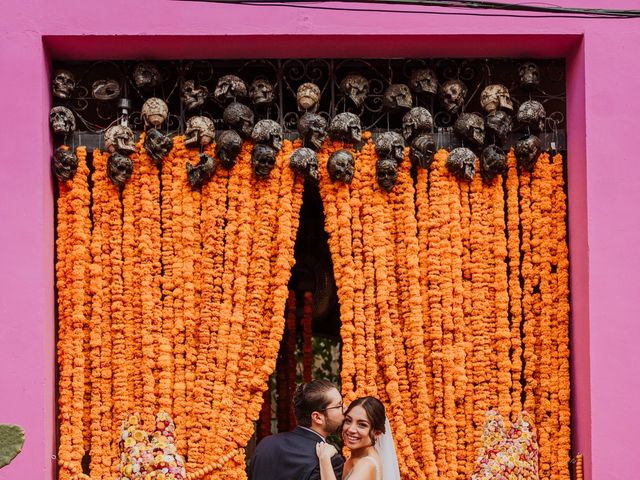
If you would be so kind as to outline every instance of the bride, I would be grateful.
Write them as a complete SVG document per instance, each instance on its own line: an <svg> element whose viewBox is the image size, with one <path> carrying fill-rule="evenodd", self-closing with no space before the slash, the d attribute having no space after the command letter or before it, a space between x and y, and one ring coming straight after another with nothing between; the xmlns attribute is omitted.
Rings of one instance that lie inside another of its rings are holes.
<svg viewBox="0 0 640 480"><path fill-rule="evenodd" d="M386 418L384 407L380 401L373 397L368 396L359 398L352 402L346 412L342 430L343 443L351 452L349 459L345 462L342 479L336 479L330 459L338 452L332 444L322 442L317 444L316 449L319 460L321 480L399 480L400 476L389 424Z"/></svg>

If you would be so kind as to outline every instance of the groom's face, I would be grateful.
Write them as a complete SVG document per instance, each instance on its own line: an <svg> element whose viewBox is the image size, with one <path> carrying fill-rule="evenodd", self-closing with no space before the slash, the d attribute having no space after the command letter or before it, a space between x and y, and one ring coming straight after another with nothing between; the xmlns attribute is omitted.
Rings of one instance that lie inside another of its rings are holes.
<svg viewBox="0 0 640 480"><path fill-rule="evenodd" d="M342 397L340 393L337 389L332 389L327 392L326 397L328 401L328 405L322 413L325 421L324 428L327 435L334 433L340 429L344 419Z"/></svg>

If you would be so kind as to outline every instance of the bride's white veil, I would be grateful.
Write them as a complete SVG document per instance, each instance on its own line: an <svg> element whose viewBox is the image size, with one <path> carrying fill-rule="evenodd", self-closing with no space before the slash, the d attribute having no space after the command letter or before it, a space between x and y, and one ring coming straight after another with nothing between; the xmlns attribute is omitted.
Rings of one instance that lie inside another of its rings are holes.
<svg viewBox="0 0 640 480"><path fill-rule="evenodd" d="M385 420L385 433L377 439L374 447L378 453L380 457L382 465L382 480L400 480L399 464L397 458L392 434L390 424L387 417Z"/></svg>

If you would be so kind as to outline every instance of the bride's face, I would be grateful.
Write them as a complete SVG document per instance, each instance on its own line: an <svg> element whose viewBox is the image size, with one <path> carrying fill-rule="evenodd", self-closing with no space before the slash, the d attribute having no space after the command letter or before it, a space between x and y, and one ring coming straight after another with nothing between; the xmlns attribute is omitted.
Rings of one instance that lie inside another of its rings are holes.
<svg viewBox="0 0 640 480"><path fill-rule="evenodd" d="M372 427L365 410L360 406L354 406L345 417L343 425L342 434L344 445L353 450L368 447L372 445L372 441L371 437Z"/></svg>

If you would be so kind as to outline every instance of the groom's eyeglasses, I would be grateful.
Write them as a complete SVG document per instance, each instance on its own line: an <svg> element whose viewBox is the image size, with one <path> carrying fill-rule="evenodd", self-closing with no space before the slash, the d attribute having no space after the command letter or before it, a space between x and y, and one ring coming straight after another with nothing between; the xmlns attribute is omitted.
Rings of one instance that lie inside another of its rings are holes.
<svg viewBox="0 0 640 480"><path fill-rule="evenodd" d="M335 406L327 407L322 411L326 411L332 409L339 409L342 411L344 410L344 406L343 403L341 403Z"/></svg>

